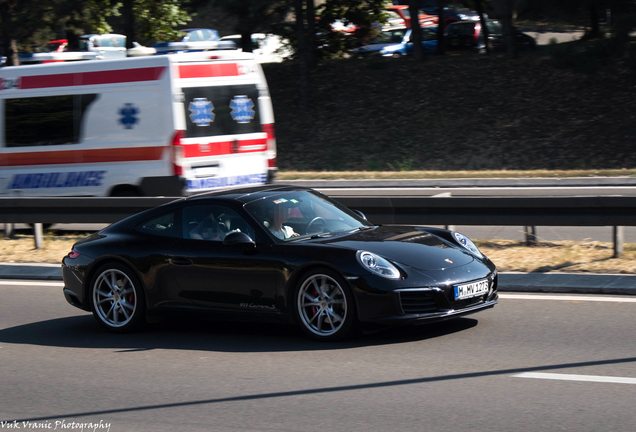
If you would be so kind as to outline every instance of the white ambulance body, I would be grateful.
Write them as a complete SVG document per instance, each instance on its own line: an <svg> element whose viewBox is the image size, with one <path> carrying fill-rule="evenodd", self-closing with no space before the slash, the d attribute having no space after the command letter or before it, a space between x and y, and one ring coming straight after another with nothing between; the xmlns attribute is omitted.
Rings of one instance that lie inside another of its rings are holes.
<svg viewBox="0 0 636 432"><path fill-rule="evenodd" d="M98 60L0 68L0 196L176 196L241 185L266 183L275 171L276 148L272 104L262 69L252 56L232 51L209 51L114 60Z"/></svg>

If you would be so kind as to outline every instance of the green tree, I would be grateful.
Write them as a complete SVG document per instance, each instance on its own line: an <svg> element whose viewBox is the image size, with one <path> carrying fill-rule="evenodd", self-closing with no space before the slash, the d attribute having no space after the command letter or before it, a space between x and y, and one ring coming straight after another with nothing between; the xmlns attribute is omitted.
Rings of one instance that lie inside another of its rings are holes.
<svg viewBox="0 0 636 432"><path fill-rule="evenodd" d="M322 36L317 42L320 46L321 55L325 57L341 57L353 48L361 46L373 36L381 30L381 25L388 19L384 9L389 2L385 0L327 0L317 8L316 33ZM334 31L333 27L336 23L342 26L354 28L351 32ZM313 50L317 48L312 45Z"/></svg>
<svg viewBox="0 0 636 432"><path fill-rule="evenodd" d="M241 44L243 52L252 52L253 50L251 35L257 32L269 32L272 25L281 21L285 15L290 10L291 5L289 0L213 0L213 3L221 9L237 18L234 30L241 35Z"/></svg>
<svg viewBox="0 0 636 432"><path fill-rule="evenodd" d="M124 5L128 2L132 2L132 15L136 24L126 26L132 33L130 36L126 33L127 39L127 44L130 43L132 48L132 42L138 39L146 41L164 42L177 39L180 34L179 29L192 19L185 9L186 1L172 0L124 0Z"/></svg>

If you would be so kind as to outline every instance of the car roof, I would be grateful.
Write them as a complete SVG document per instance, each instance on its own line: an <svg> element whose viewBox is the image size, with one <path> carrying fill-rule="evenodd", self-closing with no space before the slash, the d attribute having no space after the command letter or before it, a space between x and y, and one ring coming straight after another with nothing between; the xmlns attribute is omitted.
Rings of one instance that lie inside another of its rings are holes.
<svg viewBox="0 0 636 432"><path fill-rule="evenodd" d="M219 191L208 192L190 196L186 200L190 202L210 198L218 198L237 201L243 203L247 203L264 198L280 194L281 192L300 191L304 191L311 190L308 188L289 185L278 185L271 184L267 185L264 185L226 189Z"/></svg>

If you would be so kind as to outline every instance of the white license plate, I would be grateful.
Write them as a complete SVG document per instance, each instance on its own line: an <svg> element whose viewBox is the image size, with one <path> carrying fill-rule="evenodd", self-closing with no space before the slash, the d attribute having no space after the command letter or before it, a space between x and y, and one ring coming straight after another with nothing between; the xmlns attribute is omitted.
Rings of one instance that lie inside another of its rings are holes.
<svg viewBox="0 0 636 432"><path fill-rule="evenodd" d="M472 283L454 286L454 296L455 300L459 300L474 297L485 294L488 290L488 280L483 280Z"/></svg>

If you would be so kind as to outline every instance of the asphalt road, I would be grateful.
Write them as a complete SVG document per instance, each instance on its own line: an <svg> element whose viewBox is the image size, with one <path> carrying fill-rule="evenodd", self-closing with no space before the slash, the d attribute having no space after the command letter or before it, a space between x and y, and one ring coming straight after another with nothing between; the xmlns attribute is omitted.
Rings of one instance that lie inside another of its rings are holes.
<svg viewBox="0 0 636 432"><path fill-rule="evenodd" d="M22 420L60 430L74 423L110 424L110 431L328 431L622 431L633 430L636 414L633 408L636 392L636 334L634 330L635 299L600 296L516 296L505 294L496 308L455 321L420 327L391 329L335 344L321 344L308 340L292 326L195 322L158 324L139 333L125 336L102 333L91 316L65 303L59 284L39 282L24 286L15 281L0 282L0 373L3 391L0 400L0 420L23 426Z"/></svg>

